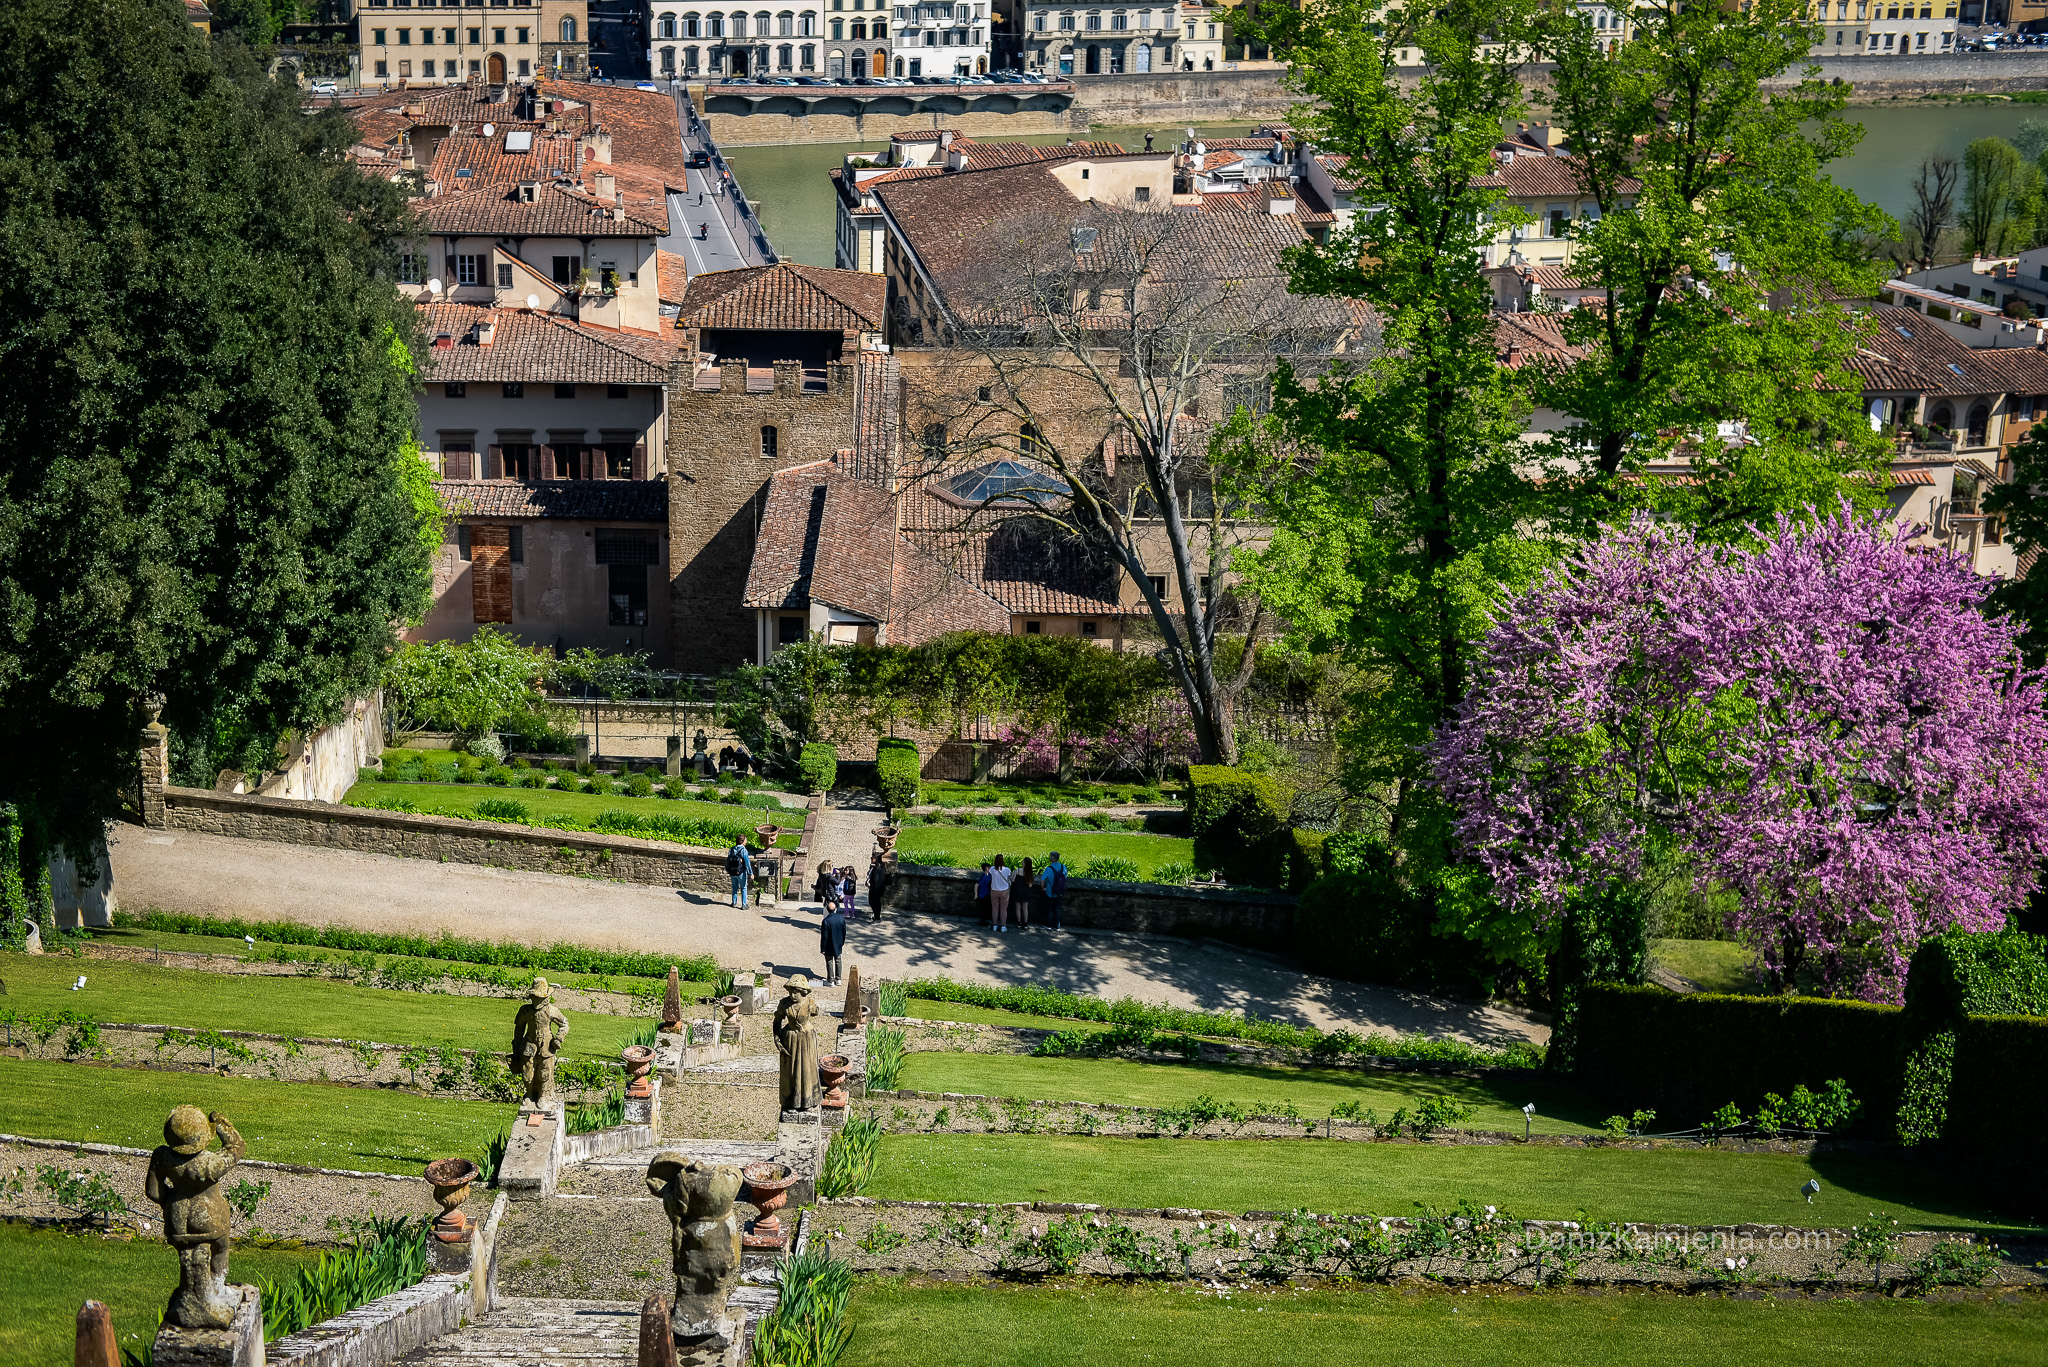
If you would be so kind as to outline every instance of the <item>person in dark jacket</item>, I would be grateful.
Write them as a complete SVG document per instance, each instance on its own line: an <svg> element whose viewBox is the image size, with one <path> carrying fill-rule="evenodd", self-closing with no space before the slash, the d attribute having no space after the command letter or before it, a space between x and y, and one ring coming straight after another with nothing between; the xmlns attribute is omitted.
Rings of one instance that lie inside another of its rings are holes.
<svg viewBox="0 0 2048 1367"><path fill-rule="evenodd" d="M838 906L828 906L820 927L821 937L821 952L825 960L825 974L824 985L833 986L839 983L846 928L845 916Z"/></svg>
<svg viewBox="0 0 2048 1367"><path fill-rule="evenodd" d="M1034 861L1026 856L1021 861L1017 870L1017 876L1011 891L1010 909L1019 928L1029 926L1035 883Z"/></svg>
<svg viewBox="0 0 2048 1367"><path fill-rule="evenodd" d="M842 908L849 913L857 915L857 895L858 883L853 865L848 865L839 870L840 886L840 900Z"/></svg>
<svg viewBox="0 0 2048 1367"><path fill-rule="evenodd" d="M975 892L975 899L979 916L986 924L993 925L990 891L991 881L991 861L985 860L981 863L979 877Z"/></svg>
<svg viewBox="0 0 2048 1367"><path fill-rule="evenodd" d="M879 921L881 917L881 901L887 885L888 865L878 852L872 859L868 877L870 917L871 921Z"/></svg>
<svg viewBox="0 0 2048 1367"><path fill-rule="evenodd" d="M839 881L836 871L829 865L829 861L820 861L814 882L813 892L817 899L828 912L837 908L839 900Z"/></svg>

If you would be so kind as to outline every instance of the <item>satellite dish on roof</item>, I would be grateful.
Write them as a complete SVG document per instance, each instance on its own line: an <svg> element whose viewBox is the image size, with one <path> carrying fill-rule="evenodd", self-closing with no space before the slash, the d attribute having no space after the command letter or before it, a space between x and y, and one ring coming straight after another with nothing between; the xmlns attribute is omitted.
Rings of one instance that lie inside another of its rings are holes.
<svg viewBox="0 0 2048 1367"><path fill-rule="evenodd" d="M487 122L482 126L482 136L487 139L493 136L495 132L494 124Z"/></svg>
<svg viewBox="0 0 2048 1367"><path fill-rule="evenodd" d="M1206 147L1205 143L1197 142L1194 147L1195 155L1200 156L1206 155Z"/></svg>
<svg viewBox="0 0 2048 1367"><path fill-rule="evenodd" d="M526 298L526 305L529 310L536 309L539 303L539 297L535 294L529 294Z"/></svg>
<svg viewBox="0 0 2048 1367"><path fill-rule="evenodd" d="M429 289L432 294L438 295L443 292L443 282L438 278L432 278L427 283Z"/></svg>

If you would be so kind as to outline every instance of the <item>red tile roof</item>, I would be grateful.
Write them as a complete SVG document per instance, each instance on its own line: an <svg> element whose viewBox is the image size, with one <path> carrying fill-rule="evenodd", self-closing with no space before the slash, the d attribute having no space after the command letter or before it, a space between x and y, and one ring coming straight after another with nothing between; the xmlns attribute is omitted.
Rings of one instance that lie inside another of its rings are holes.
<svg viewBox="0 0 2048 1367"><path fill-rule="evenodd" d="M667 517L667 486L664 480L631 481L610 480L524 482L508 481L435 481L434 486L444 513L453 517L586 519L592 520L665 522Z"/></svg>
<svg viewBox="0 0 2048 1367"><path fill-rule="evenodd" d="M698 328L783 331L879 332L883 326L888 281L881 275L783 262L771 266L735 269L698 275L690 281L677 325Z"/></svg>
<svg viewBox="0 0 2048 1367"><path fill-rule="evenodd" d="M681 305L684 299L689 279L686 258L679 254L657 250L657 266L659 301L665 305Z"/></svg>
<svg viewBox="0 0 2048 1367"><path fill-rule="evenodd" d="M668 94L625 87L566 82L545 84L542 89L551 97L585 101L611 137L611 155L614 165L644 168L662 178L670 188L681 190L689 188L681 130L674 98Z"/></svg>
<svg viewBox="0 0 2048 1367"><path fill-rule="evenodd" d="M671 333L660 337L585 326L557 315L452 303L420 305L431 368L424 378L430 383L471 382L666 384L680 353ZM494 343L486 348L477 341L476 326L488 317L495 319ZM431 345L443 333L454 340L449 347Z"/></svg>
<svg viewBox="0 0 2048 1367"><path fill-rule="evenodd" d="M1511 198L1543 196L1552 197L1582 197L1588 193L1581 178L1579 160L1568 156L1520 157L1498 165L1492 174L1475 178L1472 183L1479 187L1504 189ZM1621 192L1632 193L1640 189L1640 182L1625 178L1616 187Z"/></svg>
<svg viewBox="0 0 2048 1367"><path fill-rule="evenodd" d="M1866 391L1927 394L2048 393L2048 355L2029 348L1971 348L1919 312L1898 306L1870 305L1853 310L1877 323L1876 333L1864 340L1846 365L1861 378Z"/></svg>
<svg viewBox="0 0 2048 1367"><path fill-rule="evenodd" d="M439 182L444 192L551 179L576 176L578 138L575 134L538 132L529 127L495 131L488 139L478 130L453 131L436 144L428 178ZM508 141L521 132L530 146L526 151L507 151Z"/></svg>
<svg viewBox="0 0 2048 1367"><path fill-rule="evenodd" d="M493 236L534 236L640 238L665 236L669 230L666 208L634 205L622 209L601 202L594 196L551 181L540 185L532 202L521 200L517 187L485 185L472 190L451 190L444 185L443 192L419 203L421 217L430 233Z"/></svg>

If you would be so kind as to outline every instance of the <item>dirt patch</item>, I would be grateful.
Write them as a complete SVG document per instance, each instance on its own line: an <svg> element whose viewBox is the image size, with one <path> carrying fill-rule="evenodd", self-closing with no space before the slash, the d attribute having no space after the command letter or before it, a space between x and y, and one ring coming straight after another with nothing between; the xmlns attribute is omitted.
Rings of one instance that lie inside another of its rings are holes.
<svg viewBox="0 0 2048 1367"><path fill-rule="evenodd" d="M244 1182L269 1185L269 1191L258 1200L252 1217L232 1216L235 1238L335 1243L345 1240L353 1224L368 1218L428 1214L439 1210L424 1179L292 1172L243 1164L226 1180L229 1190ZM0 1143L0 1180L22 1178L22 1193L0 1196L0 1218L65 1219L72 1215L38 1187L37 1170L46 1165L67 1173L97 1174L124 1200L128 1211L114 1222L153 1236L161 1235L160 1210L144 1196L147 1156ZM474 1188L467 1207L481 1204L487 1211L491 1193Z"/></svg>
<svg viewBox="0 0 2048 1367"><path fill-rule="evenodd" d="M503 1295L610 1300L640 1302L651 1290L673 1295L670 1230L661 1202L643 1193L638 1197L558 1198L510 1204L499 1226L499 1290ZM769 1256L747 1255L742 1272L758 1276L774 1262ZM756 1211L742 1201L735 1205L744 1226ZM785 1215L784 1226L793 1228L794 1220Z"/></svg>
<svg viewBox="0 0 2048 1367"><path fill-rule="evenodd" d="M779 1114L779 1090L774 1074L740 1074L732 1079L698 1081L698 1075L686 1075L683 1083L665 1083L662 1094L662 1138L769 1140L776 1139Z"/></svg>

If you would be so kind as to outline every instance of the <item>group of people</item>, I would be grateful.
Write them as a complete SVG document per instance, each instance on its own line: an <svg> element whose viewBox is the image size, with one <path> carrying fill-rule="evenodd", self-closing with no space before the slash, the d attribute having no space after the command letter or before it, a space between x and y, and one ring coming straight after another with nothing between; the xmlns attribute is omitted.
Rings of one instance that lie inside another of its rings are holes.
<svg viewBox="0 0 2048 1367"><path fill-rule="evenodd" d="M826 966L823 986L836 986L841 982L842 960L848 912L857 914L858 881L853 866L833 867L828 859L819 863L812 891L822 907L821 934L821 950ZM880 913L870 889L871 919L880 920Z"/></svg>
<svg viewBox="0 0 2048 1367"><path fill-rule="evenodd" d="M978 911L1000 933L1008 933L1012 917L1019 928L1032 924L1035 909L1038 923L1055 930L1061 928L1061 904L1065 895L1068 869L1054 850L1043 869L1035 869L1033 860L1026 856L1018 866L1011 867L1001 853L982 863L975 894Z"/></svg>

